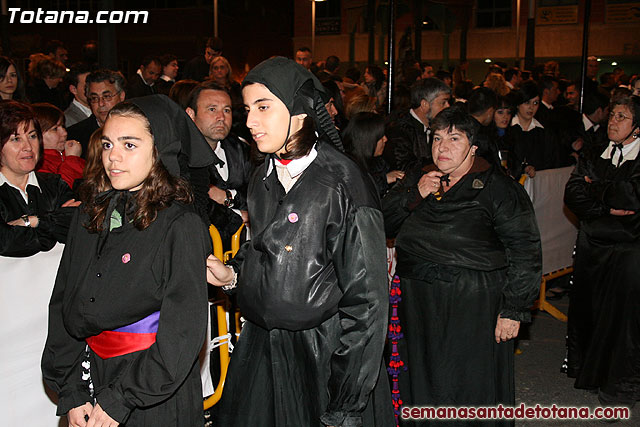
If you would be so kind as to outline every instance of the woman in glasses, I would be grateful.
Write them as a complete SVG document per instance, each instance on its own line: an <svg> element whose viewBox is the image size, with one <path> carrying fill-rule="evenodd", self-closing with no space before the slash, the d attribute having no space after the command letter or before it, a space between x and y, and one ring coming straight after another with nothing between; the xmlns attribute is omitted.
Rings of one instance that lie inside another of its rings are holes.
<svg viewBox="0 0 640 427"><path fill-rule="evenodd" d="M609 144L602 153L581 156L565 190L565 203L579 217L581 225L576 247L574 283L571 293L569 312L569 358L568 375L577 379L574 387L596 391L602 405L621 406L633 406L640 397L640 277L636 269L640 256L640 96L628 96L614 100L610 107L608 127Z"/></svg>

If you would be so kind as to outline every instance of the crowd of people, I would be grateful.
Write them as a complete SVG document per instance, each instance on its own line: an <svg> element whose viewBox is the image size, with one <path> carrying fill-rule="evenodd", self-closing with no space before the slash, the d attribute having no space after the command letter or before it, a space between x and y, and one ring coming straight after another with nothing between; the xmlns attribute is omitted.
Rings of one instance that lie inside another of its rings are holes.
<svg viewBox="0 0 640 427"><path fill-rule="evenodd" d="M566 204L580 219L569 320L569 372L578 387L597 391L603 405L633 405L640 397L639 281L632 268L640 253L640 139L640 75L628 76L620 69L598 76L598 61L589 57L585 86L563 75L555 60L529 71L492 63L482 83L468 80L466 61L451 72L409 59L403 59L389 111L386 71L374 64L346 69L335 54L315 63L310 48L300 47L290 59L273 56L241 76L234 73L218 38L210 38L203 53L181 67L175 54L144 57L132 77L87 61L68 66L68 49L55 40L30 58L26 80L13 59L0 56L0 256L25 257L66 244L49 307L48 336L41 361L44 380L58 395L58 415L66 415L70 426L202 426L202 389L198 356L207 331L207 282L235 298L246 321L233 354L223 395L212 416L218 425L396 426L401 403L410 406L514 406L513 343L537 296L542 272L542 250L535 214L529 198L518 181L522 175L534 180L538 171L576 165L565 194ZM398 312L404 336L396 349L406 368L396 376L393 397L384 364L389 305L386 246L397 251L394 286L403 290ZM214 258L206 227L215 226L226 246L243 223L250 230L237 256L226 265Z"/></svg>

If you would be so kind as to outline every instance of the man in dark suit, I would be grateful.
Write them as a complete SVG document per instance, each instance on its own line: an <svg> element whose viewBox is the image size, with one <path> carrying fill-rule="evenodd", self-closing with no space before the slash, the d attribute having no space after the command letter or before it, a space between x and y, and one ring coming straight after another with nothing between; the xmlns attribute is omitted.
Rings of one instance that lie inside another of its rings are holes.
<svg viewBox="0 0 640 427"><path fill-rule="evenodd" d="M159 59L152 56L148 56L143 59L141 64L135 75L130 77L127 88L127 92L128 98L135 98L155 94L156 92L154 85L162 73L162 67Z"/></svg>
<svg viewBox="0 0 640 427"><path fill-rule="evenodd" d="M194 88L190 96L189 106L186 111L201 132L216 155L221 161L217 164L209 166L210 186L209 193L209 216L212 224L217 228L221 235L223 244L228 244L231 237L243 222L248 222L246 194L249 177L252 168L249 159L250 148L247 142L230 133L232 122L232 105L230 96L223 88L210 81L205 81Z"/></svg>
<svg viewBox="0 0 640 427"><path fill-rule="evenodd" d="M73 94L74 98L68 108L64 111L65 117L65 127L69 127L87 118L91 115L91 110L85 93L86 79L91 70L87 64L79 63L71 67L71 69L67 76L68 84L68 88L71 94Z"/></svg>
<svg viewBox="0 0 640 427"><path fill-rule="evenodd" d="M83 157L86 158L89 140L92 133L103 125L110 110L117 104L125 99L125 79L120 72L106 69L91 72L86 78L85 93L92 112L91 116L75 124L68 129L68 139L79 141L82 146Z"/></svg>
<svg viewBox="0 0 640 427"><path fill-rule="evenodd" d="M411 86L411 109L394 123L390 124L387 132L388 140L383 155L392 170L401 170L406 171L415 167L420 167L432 163L431 146L429 136L429 123L439 112L448 107L452 89L439 79L433 78L418 80Z"/></svg>
<svg viewBox="0 0 640 427"><path fill-rule="evenodd" d="M540 79L539 85L539 92L541 100L538 110L535 115L535 117L544 127L555 131L558 125L557 121L554 118L552 111L554 108L554 104L560 95L559 84L558 80L554 77L546 75Z"/></svg>
<svg viewBox="0 0 640 427"><path fill-rule="evenodd" d="M204 55L200 55L193 58L184 66L183 79L189 79L199 81L203 81L209 76L209 67L212 59L216 56L222 56L223 48L222 40L217 37L212 37L207 39L204 51Z"/></svg>

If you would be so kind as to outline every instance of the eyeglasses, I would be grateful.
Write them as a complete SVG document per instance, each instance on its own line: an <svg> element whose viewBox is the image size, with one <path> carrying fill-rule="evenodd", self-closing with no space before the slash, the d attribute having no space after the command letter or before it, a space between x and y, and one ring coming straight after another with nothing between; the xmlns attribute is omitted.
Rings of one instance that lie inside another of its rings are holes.
<svg viewBox="0 0 640 427"><path fill-rule="evenodd" d="M101 100L106 103L107 102L111 101L114 97L120 94L120 91L114 94L110 93L106 93L100 96L96 95L93 95L87 98L91 104L98 104Z"/></svg>
<svg viewBox="0 0 640 427"><path fill-rule="evenodd" d="M615 112L611 112L609 115L609 119L612 120L614 120L616 122L621 122L625 120L626 119L633 119L630 117L626 116L620 112L614 113Z"/></svg>

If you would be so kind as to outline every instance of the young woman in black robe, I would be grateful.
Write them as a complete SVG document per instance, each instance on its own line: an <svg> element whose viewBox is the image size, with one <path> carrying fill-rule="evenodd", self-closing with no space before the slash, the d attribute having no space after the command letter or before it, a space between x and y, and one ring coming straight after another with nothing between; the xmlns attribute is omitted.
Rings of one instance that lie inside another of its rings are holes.
<svg viewBox="0 0 640 427"><path fill-rule="evenodd" d="M640 252L640 96L622 97L612 103L608 127L609 144L602 154L588 150L582 154L565 190L565 203L580 220L574 267L574 283L570 296L568 335L568 376L576 378L575 387L598 391L601 403L615 406L620 405L633 406L640 398L640 279L637 269Z"/></svg>
<svg viewBox="0 0 640 427"><path fill-rule="evenodd" d="M320 97L321 85L313 75L292 60L276 57L263 62L250 71L243 83L243 95L248 115L247 124L260 151L265 154L264 165L257 168L250 180L247 197L252 239L241 247L230 269L213 258L208 262L210 283L236 288L240 310L247 320L234 350L216 422L224 426L306 426L392 426L393 420L390 393L382 363L388 305L385 244L382 215L373 182L333 144L341 147L339 137Z"/></svg>
<svg viewBox="0 0 640 427"><path fill-rule="evenodd" d="M541 277L541 250L539 234L532 205L524 189L483 158L475 155L477 147L474 143L477 122L460 107L452 107L439 113L432 122L433 140L432 153L435 164L410 174L382 200L387 237L395 238L398 257L396 273L399 277L402 294L398 315L404 337L398 343L398 353L408 370L399 373L400 398L406 406L513 406L515 402L513 365L513 340L518 334L520 323L530 321L530 307L537 294ZM513 422L496 421L494 425L513 425ZM449 425L461 425L464 421L454 420ZM432 421L435 425L447 425L440 421Z"/></svg>
<svg viewBox="0 0 640 427"><path fill-rule="evenodd" d="M44 381L58 394L58 415L66 414L72 427L97 426L197 426L203 423L202 393L198 357L206 332L207 312L206 258L210 251L210 241L204 225L191 204L192 196L186 183L179 178L178 154L182 149L181 126L191 138L203 138L185 113L175 114L167 97L156 95L118 104L110 111L102 133L102 169L88 172L82 191L83 203L81 210L74 218L57 277L49 308L49 332L42 359Z"/></svg>

